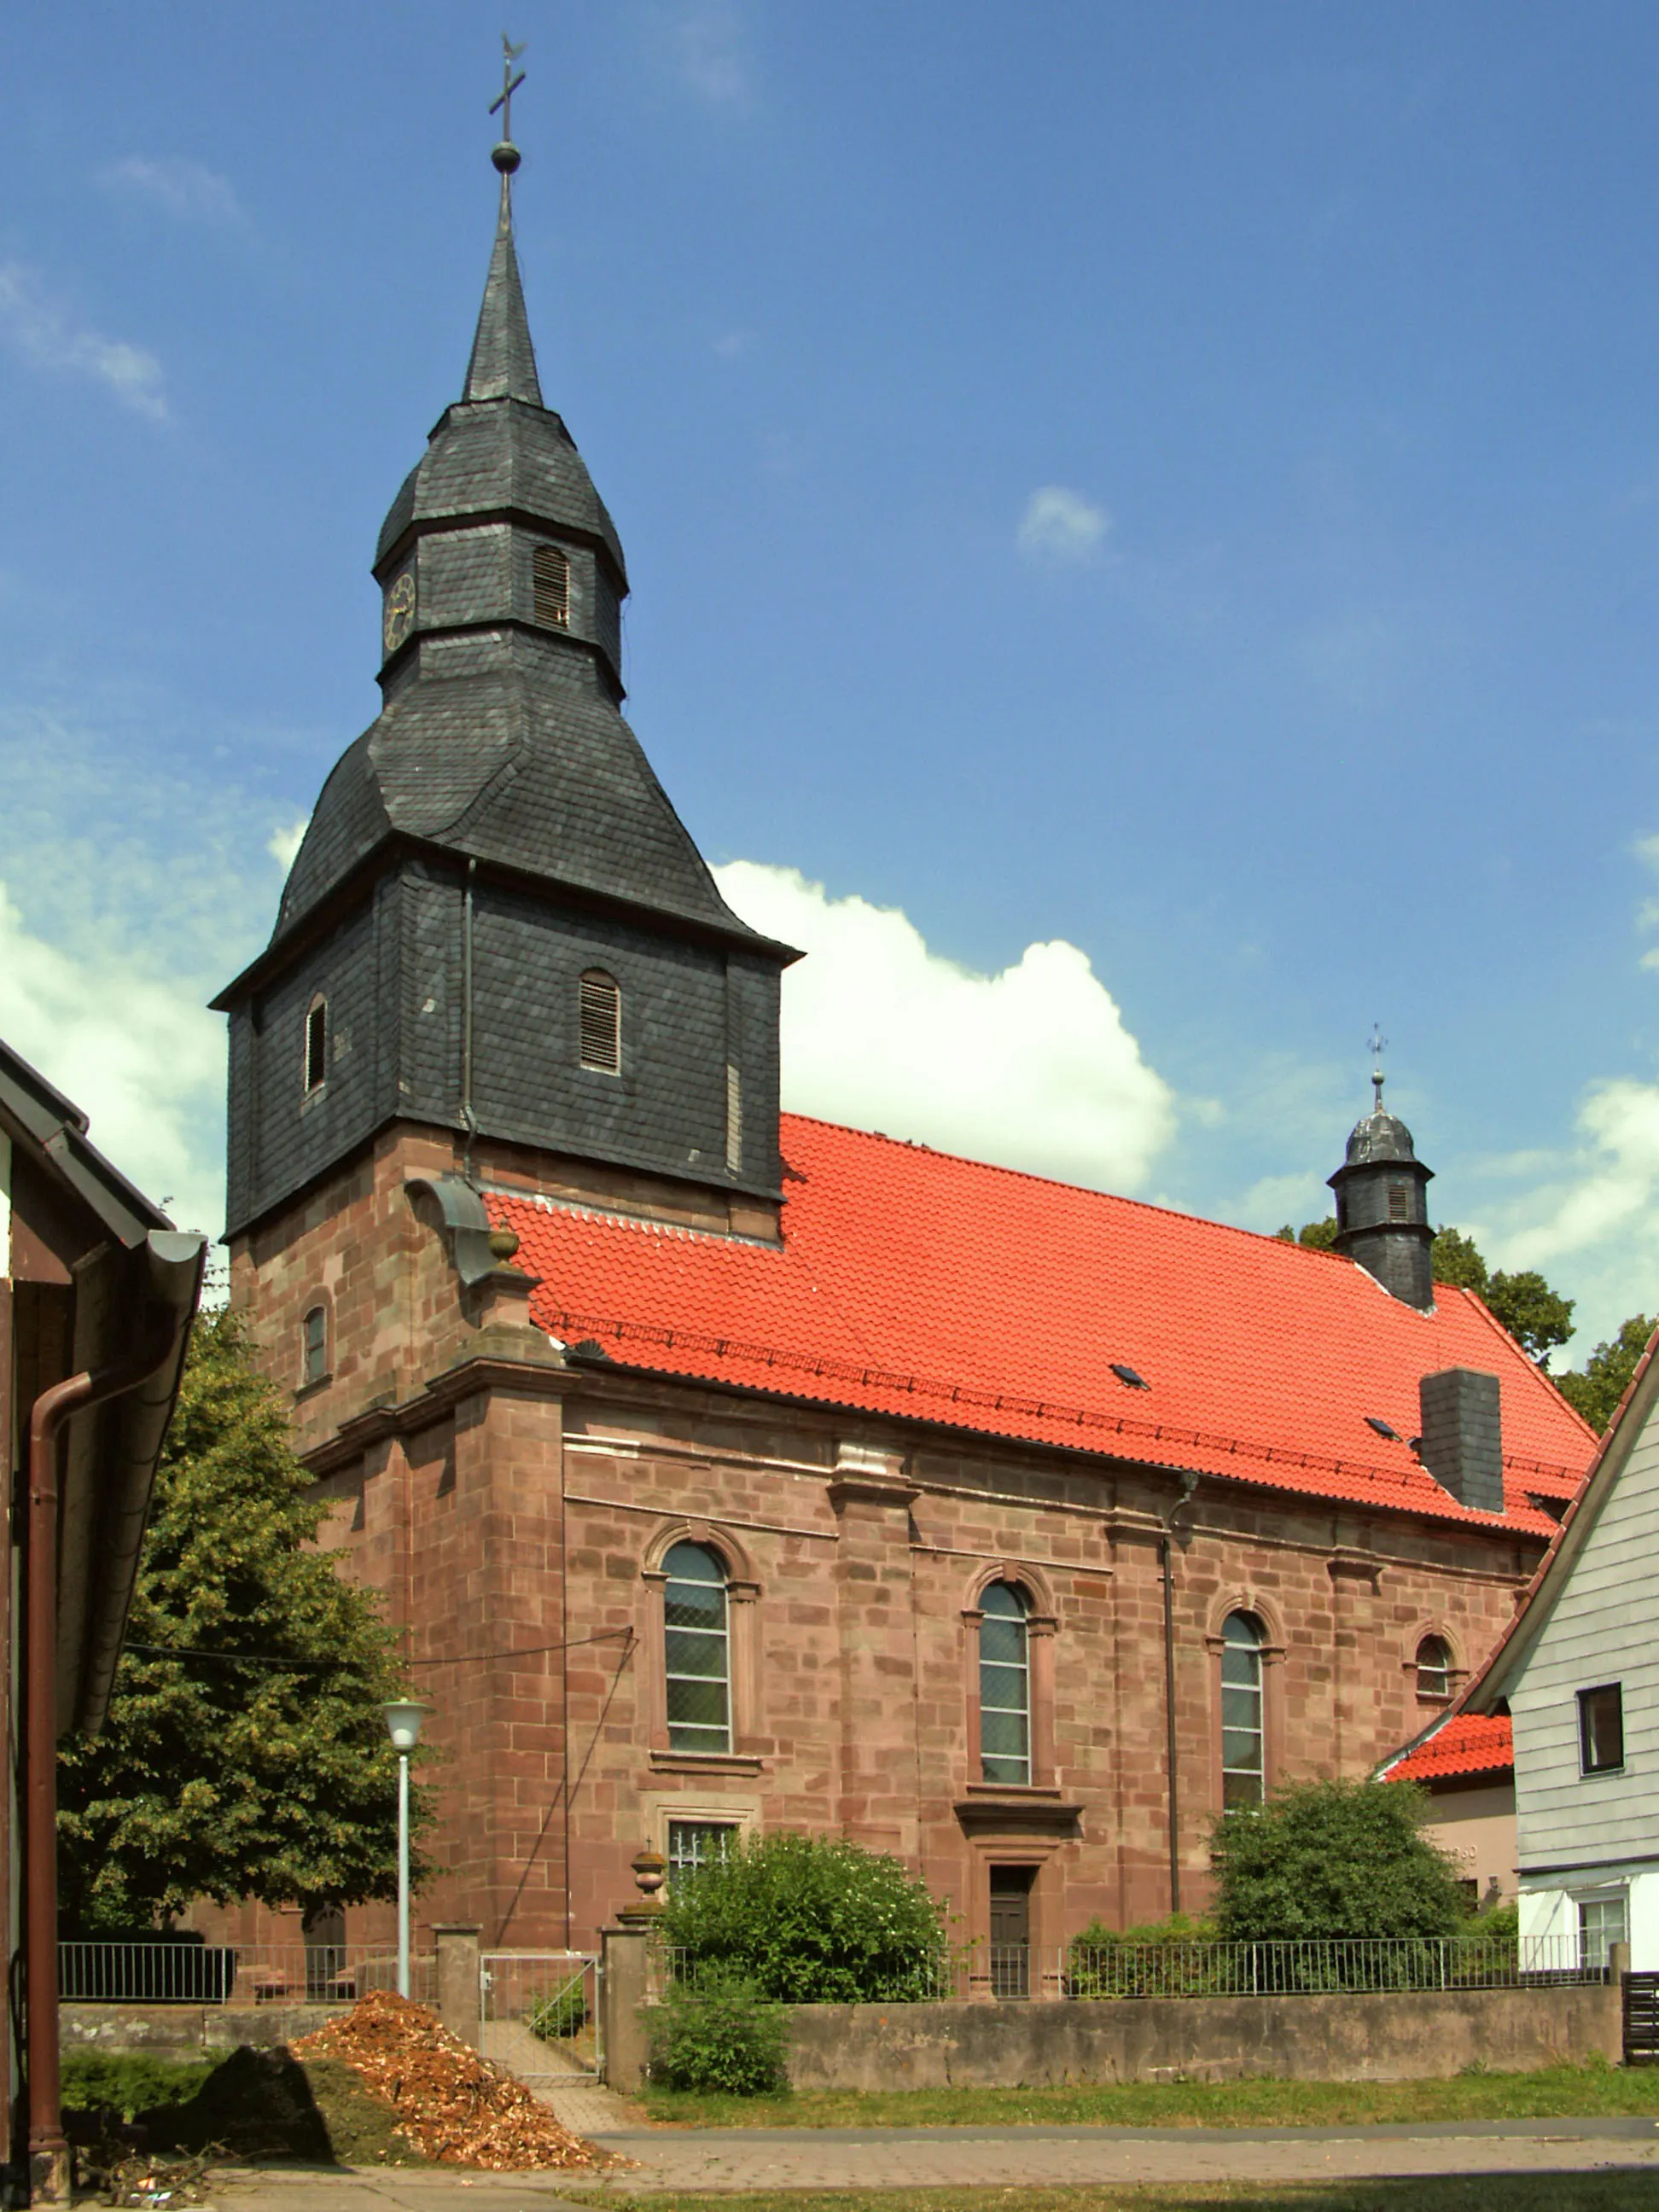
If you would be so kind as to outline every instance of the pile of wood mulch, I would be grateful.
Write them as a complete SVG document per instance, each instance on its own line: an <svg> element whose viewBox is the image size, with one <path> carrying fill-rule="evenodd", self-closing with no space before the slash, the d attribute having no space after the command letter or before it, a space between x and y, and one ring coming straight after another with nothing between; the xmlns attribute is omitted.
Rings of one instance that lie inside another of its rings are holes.
<svg viewBox="0 0 1659 2212"><path fill-rule="evenodd" d="M398 2114L398 2131L428 2159L497 2172L538 2168L586 2168L601 2162L595 2148L566 2129L517 2080L445 2028L429 2010L388 1991L363 1996L349 2014L295 2041L290 2048L301 2060L334 2058L343 2063Z"/></svg>

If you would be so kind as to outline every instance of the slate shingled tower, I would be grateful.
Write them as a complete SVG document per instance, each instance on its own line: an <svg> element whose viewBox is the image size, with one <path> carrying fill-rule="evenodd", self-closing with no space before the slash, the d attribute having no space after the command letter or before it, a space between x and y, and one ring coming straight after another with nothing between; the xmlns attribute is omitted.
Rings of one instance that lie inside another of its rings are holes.
<svg viewBox="0 0 1659 2212"><path fill-rule="evenodd" d="M1423 1311L1435 1303L1431 1249L1435 1234L1428 1220L1426 1187L1434 1172L1416 1158L1412 1133L1405 1123L1383 1108L1381 1070L1373 1076L1374 1109L1356 1124L1347 1140L1345 1164L1328 1181L1334 1194L1337 1225L1335 1249L1356 1261L1395 1297Z"/></svg>
<svg viewBox="0 0 1659 2212"><path fill-rule="evenodd" d="M503 145L501 215L462 398L447 409L384 520L373 569L383 593L382 712L330 775L289 877L269 947L215 1002L230 1015L228 1226L233 1235L266 1218L395 1121L419 1123L568 1158L672 1182L745 1197L773 1219L778 1188L778 976L793 953L750 931L727 907L621 713L620 607L628 587L620 539L562 420L543 404L514 248L509 188L517 149Z"/></svg>

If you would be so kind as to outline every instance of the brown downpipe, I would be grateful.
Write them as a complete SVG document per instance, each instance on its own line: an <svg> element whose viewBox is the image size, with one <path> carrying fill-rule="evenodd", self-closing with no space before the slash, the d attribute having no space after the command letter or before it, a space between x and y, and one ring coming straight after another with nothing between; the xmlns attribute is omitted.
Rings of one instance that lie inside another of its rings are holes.
<svg viewBox="0 0 1659 2212"><path fill-rule="evenodd" d="M59 1425L67 1416L131 1390L153 1376L172 1353L175 1329L168 1323L163 1342L106 1370L82 1371L48 1388L33 1402L29 1422L28 1553L26 1596L25 1975L30 2171L35 2194L48 2199L60 2185L68 2149L62 2126L58 1988L57 1753L57 1675L58 1497L57 1447Z"/></svg>
<svg viewBox="0 0 1659 2212"><path fill-rule="evenodd" d="M1175 1519L1189 1501L1197 1486L1197 1475L1185 1476L1182 1488L1164 1519L1159 1547L1163 1585L1164 1688L1165 1696L1169 1869L1171 1916L1182 1911L1180 1856L1179 1795L1173 1601L1172 1528Z"/></svg>

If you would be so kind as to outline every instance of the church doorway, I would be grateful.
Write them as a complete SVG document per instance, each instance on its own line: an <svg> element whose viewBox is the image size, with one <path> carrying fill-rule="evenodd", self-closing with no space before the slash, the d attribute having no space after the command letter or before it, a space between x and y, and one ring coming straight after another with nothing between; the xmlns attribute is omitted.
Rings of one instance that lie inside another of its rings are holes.
<svg viewBox="0 0 1659 2212"><path fill-rule="evenodd" d="M989 1870L990 1979L993 1996L1000 2000L1029 1998L1030 1989L1031 1890L1037 1870L1034 1865L993 1865Z"/></svg>

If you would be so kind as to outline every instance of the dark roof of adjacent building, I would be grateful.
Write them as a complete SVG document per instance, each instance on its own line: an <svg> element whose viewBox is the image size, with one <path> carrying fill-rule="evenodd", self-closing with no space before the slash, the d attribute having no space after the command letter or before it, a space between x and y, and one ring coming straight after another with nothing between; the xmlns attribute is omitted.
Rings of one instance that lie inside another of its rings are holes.
<svg viewBox="0 0 1659 2212"><path fill-rule="evenodd" d="M532 1314L564 1343L588 1342L615 1366L725 1383L750 1391L1187 1471L1249 1486L1548 1538L1557 1525L1532 1499L1572 1497L1595 1448L1593 1433L1474 1294L1443 1284L1426 1313L1389 1296L1359 1265L1336 1255L796 1115L784 1115L782 1242L775 1247L494 1192L490 1216L519 1233L521 1266L539 1279ZM1468 1508L1436 1481L1412 1449L1424 1376L1459 1366L1498 1376L1504 1449L1504 1512Z"/></svg>

